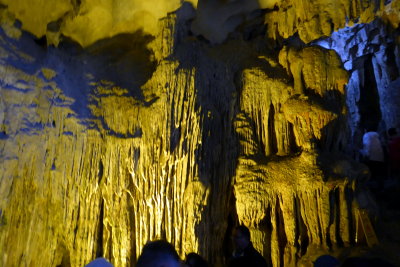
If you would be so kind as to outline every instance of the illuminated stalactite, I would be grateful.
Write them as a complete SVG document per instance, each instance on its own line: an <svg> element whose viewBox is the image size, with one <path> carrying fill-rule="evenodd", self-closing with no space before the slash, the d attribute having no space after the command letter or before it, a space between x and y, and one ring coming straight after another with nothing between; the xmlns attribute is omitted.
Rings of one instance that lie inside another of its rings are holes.
<svg viewBox="0 0 400 267"><path fill-rule="evenodd" d="M258 1L265 10L255 13L253 4L247 9L230 9L221 2L218 8L225 13L214 12L209 22L187 3L174 13L166 14L176 8L177 1L160 5L150 20L152 26L160 18L155 30L136 31L141 24L126 24L127 14L138 10L106 1L91 11L89 1L74 1L72 7L66 2L49 15L44 9L35 24L22 11L28 7L4 0L1 9L2 32L0 43L0 212L0 266L82 266L98 255L106 256L116 266L130 266L136 259L146 241L163 237L175 246L181 256L194 250L218 266L222 265L227 236L236 219L250 227L254 244L275 266L294 266L322 251L354 244L354 210L357 206L358 180L366 176L365 169L342 153L348 142L346 97L345 88L348 77L335 51L304 43L329 35L346 24L345 18L369 22L376 7L353 0L352 7L346 0L336 17L337 5L313 5L298 2ZM24 32L13 25L15 16L21 20L23 26L38 37L47 36L47 45L60 43L60 48L39 46ZM216 28L214 33L193 28L191 23L195 17L200 24L217 21L229 24L222 33ZM388 6L379 11L382 19L396 25L396 16ZM228 23L239 14L244 21L237 29ZM83 50L71 41L59 37L63 33L87 48ZM100 13L110 19L100 26L96 24ZM208 6L199 5L203 16ZM325 17L313 15L326 12L332 15ZM111 15L107 5L115 7ZM91 22L86 25L79 20Z"/></svg>
<svg viewBox="0 0 400 267"><path fill-rule="evenodd" d="M146 241L158 238L165 238L174 244L181 255L193 251L200 251L207 257L221 260L221 252L214 253L208 248L214 237L221 241L225 234L224 223L227 213L220 210L222 205L229 202L229 178L232 159L226 160L225 166L219 161L226 159L227 155L218 156L223 147L211 147L209 141L220 145L224 143L209 137L211 129L218 121L212 122L212 117L229 116L229 108L221 116L215 108L208 109L199 104L201 96L195 86L209 86L210 79L195 81L196 77L200 76L195 68L180 68L178 62L164 59L172 50L171 26L174 15L164 20L166 33L155 40L154 45L160 45L159 63L151 78L142 87L143 100L134 98L127 89L121 88L108 81L92 82L94 76L87 73L91 68L77 67L81 73L74 77L60 77L64 84L57 84L61 74L46 75L52 70L40 71L31 75L19 69L5 66L11 70L4 71L2 94L5 106L2 112L6 121L3 125L6 135L2 143L5 153L2 178L2 192L9 198L2 199L2 215L8 222L2 236L3 264L13 266L28 264L50 266L68 262L73 266L82 266L98 254L102 254L118 266L126 266L135 261ZM222 168L207 172L208 159L212 159ZM221 132L216 137L221 139L230 126L225 129L220 124ZM83 83L81 88L73 88L75 78ZM212 245L218 252L223 243ZM228 193L212 194L211 190ZM25 62L35 68L35 62ZM28 247L18 245L26 241Z"/></svg>
<svg viewBox="0 0 400 267"><path fill-rule="evenodd" d="M306 253L308 247L330 247L334 243L340 242L347 245L355 239L351 232L353 203L346 198L346 193L354 191L354 183L348 180L326 182L327 176L323 172L318 159L323 151L338 151L340 143L344 141L343 128L338 132L338 125L345 126L344 89L347 77L336 54L317 47L311 47L296 51L282 51L279 60L289 73L270 58L268 66L277 66L273 69L247 69L242 74L243 86L240 103L243 113L236 122L236 128L241 139L242 152L237 169L235 186L236 208L240 222L251 226L256 240L255 244L261 251L270 250L273 266L295 266L298 258ZM336 98L335 105L329 105L327 99ZM276 151L271 149L274 142L278 144ZM281 139L280 143L273 140L277 137Z"/></svg>

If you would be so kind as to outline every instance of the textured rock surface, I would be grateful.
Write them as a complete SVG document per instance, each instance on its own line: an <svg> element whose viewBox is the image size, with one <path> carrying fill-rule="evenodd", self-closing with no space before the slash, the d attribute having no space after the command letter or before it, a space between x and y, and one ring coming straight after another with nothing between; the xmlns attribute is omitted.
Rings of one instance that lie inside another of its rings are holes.
<svg viewBox="0 0 400 267"><path fill-rule="evenodd" d="M157 20L180 7L181 1L177 0L159 1L153 0L149 1L127 0L116 1L110 0L104 0L100 1L92 0L56 0L51 2L44 0L24 1L26 0L1 0L0 4L6 6L8 11L17 19L22 22L22 28L30 32L39 38L46 35L50 43L58 44L58 40L60 33L77 41L83 46L88 46L99 40L117 35L123 33L131 33L141 29L148 33L157 34ZM196 5L198 1L187 1Z"/></svg>
<svg viewBox="0 0 400 267"><path fill-rule="evenodd" d="M379 17L397 29L400 20L399 16L400 0L387 1L381 0L367 1L363 0L319 1L256 0L200 0L188 0L186 4L191 3L197 10L192 29L194 33L202 35L213 43L220 43L242 23L254 19L261 9L269 11L264 18L268 30L267 36L275 40L281 40L297 34L303 42L308 43L321 37L326 37L338 29L358 23L368 23ZM99 40L124 33L132 33L138 30L154 35L158 33L157 21L181 6L182 2L178 0L159 1L151 0L145 2L136 0L123 0L119 1L105 0L100 1L92 0L57 0L50 2L43 0L1 0L0 4L6 7L11 16L21 21L22 28L32 33L38 38L46 36L49 44L53 44L57 46L61 35L71 38L85 47L94 43Z"/></svg>
<svg viewBox="0 0 400 267"><path fill-rule="evenodd" d="M345 191L352 190L348 180L329 182L324 181L330 176L323 173L318 158L322 156L325 150L337 151L341 142L345 141L340 130L343 125L344 111L341 106L347 75L341 67L339 57L332 51L326 51L317 47L309 47L301 50L285 48L281 51L279 58L281 65L286 68L287 74L277 62L270 61L275 68L271 69L256 68L243 71L243 87L240 102L241 113L236 123L236 127L240 137L242 149L237 169L235 187L236 205L239 221L263 231L253 233L260 250L270 252L272 262L274 266L286 265L296 265L297 256L306 254L306 246L328 247L337 242L350 243L352 239L349 226L351 225L351 201L346 200Z"/></svg>
<svg viewBox="0 0 400 267"><path fill-rule="evenodd" d="M352 140L356 140L360 141L362 137L362 130L367 129L376 128L385 136L384 130L392 127L397 128L400 126L400 112L398 104L400 100L400 91L398 86L398 82L400 75L399 47L398 34L390 25L386 26L381 20L376 20L369 24L361 24L351 27L347 27L336 32L329 38L318 41L318 44L329 49L334 49L340 55L345 67L350 73L349 84L347 88L347 105L349 108L349 123L352 133Z"/></svg>
<svg viewBox="0 0 400 267"><path fill-rule="evenodd" d="M216 244L214 255L208 244L213 240L222 240L225 234L224 220L227 216L231 180L235 153L222 153L223 149L230 152L234 147L233 138L222 138L231 135L233 126L220 124L233 116L231 107L219 99L223 91L216 94L210 83L219 88L226 88L226 94L231 95L234 89L231 79L214 82L207 66L223 72L221 62L218 68L205 61L203 71L197 71L195 66L179 67L178 61L162 59L168 54L161 54L157 67L140 89L133 84L129 90L116 86L113 82L96 80L97 75L104 72L95 68L102 60L90 54L79 53L71 60L64 50L50 49L45 51L23 35L20 49L32 46L31 55L22 53L7 40L3 39L3 48L8 50L3 54L2 71L2 141L1 206L4 223L1 237L2 265L67 266L83 266L99 253L110 259L117 266L127 266L135 260L145 242L155 238L166 238L174 244L179 252L200 251L208 257L221 259L220 245ZM161 34L152 46L164 45L156 51L169 51L172 39L169 34L164 41ZM175 20L174 16L162 22L168 35L172 29L168 27ZM140 79L140 73L134 73L133 78ZM218 134L209 137L211 129ZM206 102L220 107L207 107Z"/></svg>
<svg viewBox="0 0 400 267"><path fill-rule="evenodd" d="M365 77L372 72L379 93L398 90L399 49L398 34L394 31L388 35L384 26L398 27L397 0L389 3L359 1L325 4L283 1L242 1L200 1L197 6L185 4L175 12L168 14L180 5L178 1L159 2L153 10L152 1L145 5L135 1L55 1L53 6L37 0L33 10L38 16L30 16L28 1L2 1L1 9L0 64L0 266L82 266L100 254L117 266L132 266L147 240L164 238L171 242L182 256L189 252L198 252L217 266L223 265L232 226L240 221L250 227L254 244L274 266L295 266L301 263L310 264L315 254L350 246L355 242L354 211L357 206L358 183L368 175L364 167L345 155L363 114L355 103L366 82L353 76ZM385 122L398 123L397 106L394 101L383 114ZM353 22L371 22L376 16L382 17L382 22L359 24L334 33L329 39L320 39ZM15 19L20 19L23 28L38 37L46 36L48 46L21 29ZM381 99L376 104L381 111L390 100Z"/></svg>

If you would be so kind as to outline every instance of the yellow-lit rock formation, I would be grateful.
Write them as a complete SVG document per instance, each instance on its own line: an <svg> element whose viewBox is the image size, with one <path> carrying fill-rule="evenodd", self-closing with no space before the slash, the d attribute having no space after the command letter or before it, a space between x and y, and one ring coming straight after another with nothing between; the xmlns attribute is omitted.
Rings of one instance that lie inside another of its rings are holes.
<svg viewBox="0 0 400 267"><path fill-rule="evenodd" d="M302 262L310 264L315 253L353 245L355 241L354 223L358 180L368 175L364 168L345 154L349 136L345 89L349 78L338 53L312 43L347 25L370 22L377 17L398 28L398 0L385 5L383 1L215 1L207 0L184 3L180 1L92 0L52 1L0 0L1 33L0 38L0 266L83 266L101 254L118 267L132 266L146 241L162 237L172 243L183 258L189 252L198 252L216 266L223 266L232 226L240 222L250 227L254 244L274 266L295 266Z"/></svg>

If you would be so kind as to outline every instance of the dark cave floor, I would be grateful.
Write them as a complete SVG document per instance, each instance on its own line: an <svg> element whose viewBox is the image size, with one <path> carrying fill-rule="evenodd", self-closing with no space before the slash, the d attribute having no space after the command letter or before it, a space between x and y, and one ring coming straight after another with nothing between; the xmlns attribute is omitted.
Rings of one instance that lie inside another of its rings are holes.
<svg viewBox="0 0 400 267"><path fill-rule="evenodd" d="M353 247L343 249L342 253L338 257L342 262L349 257L359 257L372 259L377 258L382 259L396 266L400 266L400 178L386 178L384 181L384 188L379 190L376 188L376 184L372 183L369 184L369 189L376 202L377 210L375 215L370 214L369 218L370 218L379 243L369 248L365 240Z"/></svg>

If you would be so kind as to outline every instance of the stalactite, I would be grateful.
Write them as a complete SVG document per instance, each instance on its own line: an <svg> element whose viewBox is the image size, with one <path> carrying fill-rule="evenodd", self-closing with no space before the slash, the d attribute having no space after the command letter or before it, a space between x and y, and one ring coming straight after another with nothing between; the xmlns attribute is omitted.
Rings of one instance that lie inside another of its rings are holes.
<svg viewBox="0 0 400 267"><path fill-rule="evenodd" d="M295 266L317 252L353 245L356 201L358 180L367 176L367 172L342 153L347 141L346 84L349 76L344 69L350 63L332 50L333 44L322 47L317 38L328 36L347 23L371 21L375 11L384 7L361 1L319 4L303 1L283 1L273 7L262 1L268 10L252 13L258 7L254 0L241 10L238 0L230 14L222 2L217 5L224 13L212 13L222 25L234 15L241 14L244 22L234 33L230 23L224 30L224 36L214 36L218 45L207 41L210 32L200 30L192 32L193 21L204 26L204 6L197 11L188 3L164 17L165 13L177 7L177 2L163 3L148 21L155 22L159 17L157 29L141 31L123 18L115 22L124 6L106 1L95 10L89 10L89 2L66 2L50 16L40 17L32 31L37 37L48 36L47 41L61 47L44 46L13 25L14 13L20 18L24 29L30 29L22 12L27 6L4 0L9 6L0 6L0 21L4 24L0 39L0 266L83 266L99 255L106 257L116 266L133 265L147 240L162 238L172 243L182 257L189 252L198 252L216 266L224 265L222 240L227 238L236 219L250 228L253 244L275 266ZM388 63L376 55L370 66L375 78L388 88L396 85L396 59ZM351 74L347 103L358 103L364 72L356 70ZM79 21L95 22L99 14L108 19L93 32L93 23L85 27ZM252 36L251 16L267 28ZM398 47L383 50L383 55L397 55ZM350 117L357 121L359 109L351 108ZM72 38L84 48L67 39L60 40L61 33ZM129 48L117 46L128 40ZM386 17L379 14L396 24L396 17ZM120 63L124 56L130 64ZM115 8L112 15L106 6Z"/></svg>
<svg viewBox="0 0 400 267"><path fill-rule="evenodd" d="M286 38L291 37L297 33L302 41L308 43L321 37L331 35L333 31L337 30L346 26L346 24L363 23L371 22L374 18L374 13L378 9L383 9L383 1L350 1L343 0L339 1L333 1L321 2L315 1L311 2L299 1L282 1L279 5L279 9L266 15L266 20L268 24L267 36L273 39Z"/></svg>
<svg viewBox="0 0 400 267"><path fill-rule="evenodd" d="M258 127L246 128L248 133L240 138L241 146L248 147L251 141L245 139L254 135L260 144L267 144L268 148L273 150L274 144L273 135L283 137L284 142L280 143L278 151L286 151L277 154L283 158L273 158L270 150L259 151L263 147L253 146L253 150L260 149L247 155L243 149L236 174L235 192L236 204L239 220L247 225L252 225L256 229L263 220L271 220L272 230L271 236L262 240L257 237L256 247L262 250L265 243L271 243L270 250L273 266L294 266L301 256L318 247L328 249L333 243L347 246L355 239L350 232L353 213L352 202L346 199L345 191L352 188L346 180L334 184L325 182L326 177L318 165L317 150L336 151L339 146L331 139L317 146L318 141L337 132L335 127L329 126L332 122L344 120L343 99L344 87L347 77L336 54L313 46L302 50L292 51L283 49L278 59L286 69L289 76L284 80L276 80L264 74L262 70L244 70L243 87L240 104L250 125L267 125L262 128L269 129L269 134L259 133ZM337 97L337 107L328 105L325 98ZM293 151L291 141L293 137L300 150L300 154ZM260 156L251 165L244 159L253 157L254 154ZM274 89L281 83L286 93ZM252 111L258 104L262 108L260 113ZM289 83L291 74L294 78L293 84ZM270 108L262 112L263 106ZM286 125L277 129L276 125ZM328 92L335 91L337 96ZM296 56L289 56L294 52ZM289 130L293 126L293 133ZM331 144L336 144L333 148ZM269 85L273 82L274 86Z"/></svg>

